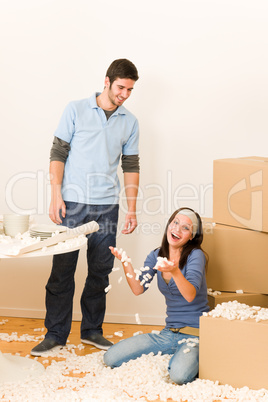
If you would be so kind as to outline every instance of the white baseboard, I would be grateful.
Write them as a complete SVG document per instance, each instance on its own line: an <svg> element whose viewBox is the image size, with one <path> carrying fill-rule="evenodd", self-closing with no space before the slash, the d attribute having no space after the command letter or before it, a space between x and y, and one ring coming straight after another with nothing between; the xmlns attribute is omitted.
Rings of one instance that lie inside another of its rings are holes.
<svg viewBox="0 0 268 402"><path fill-rule="evenodd" d="M37 319L44 319L45 317L45 311L43 310L22 309L12 308L0 308L0 314L1 316L12 317L34 318Z"/></svg>
<svg viewBox="0 0 268 402"><path fill-rule="evenodd" d="M122 315L123 314L106 314L105 317L105 322L107 323L111 323L132 324L137 324L135 317L132 313L131 315L126 314ZM165 316L148 316L144 315L144 316L140 314L139 316L141 324L148 325L161 325L165 326Z"/></svg>
<svg viewBox="0 0 268 402"><path fill-rule="evenodd" d="M22 309L8 308L0 308L0 316L13 317L18 317L40 319L45 319L45 310ZM132 324L137 324L134 314L106 314L104 322L109 323ZM139 317L142 324L147 325L165 325L165 316L144 316L140 315ZM81 321L82 315L81 317L81 312L73 312L73 321Z"/></svg>

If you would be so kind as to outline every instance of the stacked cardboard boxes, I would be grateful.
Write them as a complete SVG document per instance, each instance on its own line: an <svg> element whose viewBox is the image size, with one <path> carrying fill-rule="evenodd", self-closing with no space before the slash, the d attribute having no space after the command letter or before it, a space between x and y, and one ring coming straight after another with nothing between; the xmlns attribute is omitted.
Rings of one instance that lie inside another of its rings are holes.
<svg viewBox="0 0 268 402"><path fill-rule="evenodd" d="M261 294L268 294L268 233L234 227L216 223L215 225L207 220L203 219L204 235L203 248L208 254L209 258L207 274L207 286L215 290L230 292L236 292L236 290L242 290L246 292Z"/></svg>
<svg viewBox="0 0 268 402"><path fill-rule="evenodd" d="M256 230L268 233L268 158L254 157L247 158L238 158L218 160L214 161L213 174L213 217L216 223L237 227Z"/></svg>
<svg viewBox="0 0 268 402"><path fill-rule="evenodd" d="M209 256L207 279L208 288L222 292L221 294L209 295L209 303L211 308L225 301L236 300L242 303L264 307L268 307L268 158L254 157L242 158L214 160L213 175L213 219L203 218L204 236L203 247ZM261 387L268 388L268 377L259 376L256 370L263 370L267 372L262 363L268 360L268 348L263 348L263 337L268 338L268 322L261 325L257 322L246 323L238 320L230 321L222 318L202 317L200 321L200 366L199 377L215 380L235 386L249 386L256 389ZM236 367L244 365L241 355L247 359L247 375L243 375ZM256 367L254 356L260 356L259 363L261 367ZM249 354L248 348L250 344L255 352ZM230 367L227 369L225 364L228 360ZM224 354L223 360L220 353ZM230 343L225 342L230 339ZM262 380L267 377L267 381Z"/></svg>

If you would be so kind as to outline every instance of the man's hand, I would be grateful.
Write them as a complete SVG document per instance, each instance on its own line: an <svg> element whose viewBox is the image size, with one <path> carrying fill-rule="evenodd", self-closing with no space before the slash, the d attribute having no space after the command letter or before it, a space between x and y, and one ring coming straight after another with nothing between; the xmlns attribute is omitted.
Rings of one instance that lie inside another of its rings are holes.
<svg viewBox="0 0 268 402"><path fill-rule="evenodd" d="M66 206L61 196L58 195L58 196L51 200L49 211L49 216L52 221L57 224L61 224L62 223L61 216L64 218L66 215ZM61 211L61 215L60 217L60 213Z"/></svg>
<svg viewBox="0 0 268 402"><path fill-rule="evenodd" d="M122 231L123 234L129 234L133 232L137 226L137 221L136 214L134 213L127 213L127 214L125 218L125 222L124 229Z"/></svg>

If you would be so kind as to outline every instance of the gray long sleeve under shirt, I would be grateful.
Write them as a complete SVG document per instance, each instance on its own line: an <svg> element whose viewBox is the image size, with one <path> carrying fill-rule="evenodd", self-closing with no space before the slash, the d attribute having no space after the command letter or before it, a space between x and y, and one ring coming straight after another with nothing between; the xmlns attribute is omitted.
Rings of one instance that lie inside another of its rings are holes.
<svg viewBox="0 0 268 402"><path fill-rule="evenodd" d="M64 163L65 163L69 153L70 149L71 148L69 143L55 136L53 140L53 142L50 153L50 162L55 161L60 161ZM121 165L123 172L124 173L128 172L139 173L140 169L139 160L139 155L122 155L121 160Z"/></svg>

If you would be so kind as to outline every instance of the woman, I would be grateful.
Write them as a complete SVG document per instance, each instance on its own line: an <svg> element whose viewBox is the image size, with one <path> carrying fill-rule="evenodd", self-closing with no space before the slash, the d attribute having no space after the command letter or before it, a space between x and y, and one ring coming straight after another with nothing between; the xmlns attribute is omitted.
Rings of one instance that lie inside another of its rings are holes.
<svg viewBox="0 0 268 402"><path fill-rule="evenodd" d="M138 276L135 272L130 261L126 256L122 256L116 248L110 247L112 254L122 261L128 283L135 295L141 294L148 289L150 283L157 274L158 288L165 298L167 309L166 327L158 334L142 334L124 340L112 346L104 355L104 363L113 368L145 354L153 353L172 354L168 368L171 380L178 384L183 384L194 380L198 374L199 358L199 350L198 337L186 333L193 333L194 329L199 328L199 317L206 311L210 311L207 302L207 290L205 274L206 258L201 248L203 237L202 223L199 215L190 208L180 208L173 213L167 224L163 238L161 247L153 251L148 255L143 268Z"/></svg>

